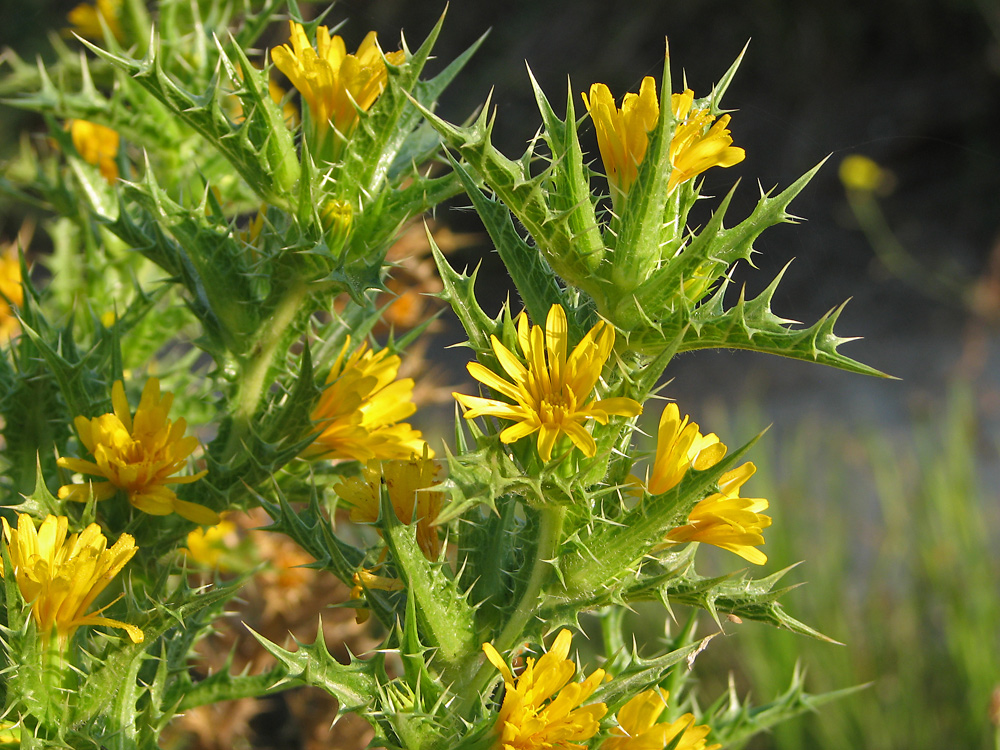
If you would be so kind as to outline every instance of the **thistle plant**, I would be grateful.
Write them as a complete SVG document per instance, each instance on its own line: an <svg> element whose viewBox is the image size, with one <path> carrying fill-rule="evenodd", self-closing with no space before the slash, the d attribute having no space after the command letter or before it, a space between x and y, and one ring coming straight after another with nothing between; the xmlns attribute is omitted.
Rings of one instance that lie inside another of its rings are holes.
<svg viewBox="0 0 1000 750"><path fill-rule="evenodd" d="M706 97L672 91L668 58L659 87L651 76L619 106L604 84L569 91L562 119L532 80L543 128L522 157L512 161L493 148L490 104L465 125L435 115L436 99L473 56L478 42L432 77L424 71L444 18L418 47L383 45L372 31L357 48L289 3L162 0L151 13L137 0L82 5L70 14L76 37L53 37L52 55L34 66L8 54L5 103L44 114L49 140L22 147L1 184L4 194L41 210L56 251L44 256L23 245L3 261L2 453L4 512L3 711L23 747L154 747L175 716L202 706L313 685L371 723L375 746L395 748L711 748L727 746L837 695L807 695L800 676L768 705L752 707L734 694L699 697L688 677L726 615L824 638L781 606L785 569L758 578L743 570L706 578L696 570L700 542L763 565L768 500L742 496L756 469L743 459L754 442L732 450L670 403L660 408L661 381L674 354L700 348L744 348L879 375L839 352L835 310L810 327L796 328L770 310L778 278L758 298L730 300L731 271L767 227L793 219L786 209L816 169L776 195L763 194L750 216L727 229L728 194L701 228L688 225L704 171L739 163L738 124L720 105L740 58ZM385 256L405 227L463 191L478 212L520 296L491 317L476 300L476 276L454 268L427 232L445 300L464 329L474 383L457 390L454 438L437 446L424 439L413 379L399 377L400 366L428 323L375 336L395 269ZM275 664L259 674L220 670L196 681L197 650L255 570L215 553L240 513L262 510L272 519L265 532L297 543L310 567L334 575L350 593L331 605L353 609L382 646L338 662L321 636L288 649L248 629ZM628 610L650 601L675 618L659 644L629 645ZM661 413L655 447L643 442L638 420L644 411ZM263 32L287 27L291 41L261 52ZM601 163L581 148L580 131L594 124ZM218 566L219 576L203 588L192 582L195 565ZM578 119L574 104L581 93L589 115Z"/></svg>

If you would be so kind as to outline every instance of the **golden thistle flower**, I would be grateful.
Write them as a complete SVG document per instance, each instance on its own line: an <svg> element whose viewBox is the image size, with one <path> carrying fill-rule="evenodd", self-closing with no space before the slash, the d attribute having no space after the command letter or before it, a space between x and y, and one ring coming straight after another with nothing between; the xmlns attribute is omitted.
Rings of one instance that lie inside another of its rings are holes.
<svg viewBox="0 0 1000 750"><path fill-rule="evenodd" d="M111 184L118 179L119 173L116 157L118 152L120 140L119 134L114 130L98 124L83 120L72 120L69 127L73 144L81 158L88 163L98 167L103 177Z"/></svg>
<svg viewBox="0 0 1000 750"><path fill-rule="evenodd" d="M275 66L285 74L306 101L320 149L331 126L341 139L349 138L359 122L359 111L367 112L385 88L388 76L385 61L397 66L405 62L405 53L401 51L387 53L384 58L377 44L375 31L368 33L355 54L348 54L343 40L338 34L331 37L327 26L318 26L316 48L312 47L301 24L289 20L291 46L283 45L272 49L271 53Z"/></svg>
<svg viewBox="0 0 1000 750"><path fill-rule="evenodd" d="M82 37L93 40L101 40L105 37L101 22L101 18L115 38L120 42L124 40L125 36L120 20L122 0L97 0L94 5L83 1L68 12L67 19L75 33Z"/></svg>
<svg viewBox="0 0 1000 750"><path fill-rule="evenodd" d="M302 453L307 457L341 458L366 462L375 459L409 459L412 454L422 454L426 445L420 432L401 420L413 414L417 409L412 400L414 381L410 378L395 380L402 360L398 356L389 354L388 349L373 353L364 342L345 359L351 341L349 336L327 376L327 385L311 415L320 431L314 442Z"/></svg>
<svg viewBox="0 0 1000 750"><path fill-rule="evenodd" d="M590 330L567 357L568 331L566 313L560 305L553 305L548 314L544 334L540 326L529 327L527 316L523 311L517 318L518 343L524 356L524 361L505 347L495 336L491 336L492 348L511 382L476 362L470 362L467 367L472 376L514 403L454 393L454 397L466 408L465 418L491 415L516 422L499 433L502 442L511 443L538 431L537 451L544 461L549 461L557 439L564 433L589 458L596 454L596 442L582 424L588 418L606 425L610 415L633 417L642 413L642 405L630 398L619 397L594 401L591 396L614 344L614 328L602 320Z"/></svg>
<svg viewBox="0 0 1000 750"><path fill-rule="evenodd" d="M20 260L16 252L11 249L0 250L0 344L7 342L20 332L20 325L12 307L20 307L23 303L24 296L21 272Z"/></svg>
<svg viewBox="0 0 1000 750"><path fill-rule="evenodd" d="M735 553L749 562L760 565L767 561L766 555L755 547L764 544L763 530L771 525L771 517L759 513L769 507L768 500L760 498L740 498L739 489L756 471L754 464L749 462L722 475L719 482L720 492L713 494L699 502L689 514L688 523L669 532L666 538L672 542L681 543L694 541L707 543Z"/></svg>
<svg viewBox="0 0 1000 750"><path fill-rule="evenodd" d="M2 519L3 533L18 587L24 600L31 604L33 618L43 639L47 642L54 627L61 646L65 646L80 625L98 625L124 629L135 644L144 640L143 632L135 626L100 616L104 608L88 615L87 609L136 552L133 537L124 533L110 549L97 524L91 524L81 533L67 536L68 520L65 516L48 516L37 531L29 514L19 514L16 529L11 529L6 520Z"/></svg>
<svg viewBox="0 0 1000 750"><path fill-rule="evenodd" d="M621 109L617 108L607 86L599 83L591 85L589 98L583 93L584 101L594 123L601 155L612 192L612 202L617 202L618 196L627 193L636 178L648 146L648 135L657 125L660 114L654 78L647 76L642 81L639 94L629 93L624 98ZM694 93L688 88L681 94L672 94L671 101L673 116L677 121L668 151L672 167L667 191L714 166L729 167L745 159L745 150L734 146L728 129L729 115L724 115L716 121L707 109L691 111Z"/></svg>
<svg viewBox="0 0 1000 750"><path fill-rule="evenodd" d="M733 140L727 127L731 117L727 113L716 120L707 109L691 111L694 97L692 90L686 89L682 94L672 94L671 102L672 111L677 124L669 149L669 154L672 165L667 191L671 191L678 185L715 166L730 167L744 160L745 156L744 149L732 146Z"/></svg>
<svg viewBox="0 0 1000 750"><path fill-rule="evenodd" d="M488 659L502 673L506 690L497 721L498 747L504 750L583 750L586 742L596 734L600 727L600 720L608 710L604 702L581 706L605 679L605 670L597 669L582 682L567 684L576 672L575 663L567 658L572 638L569 630L563 628L556 638L550 650L537 660L528 656L524 670L516 679L502 657L490 643L484 643L482 647Z"/></svg>
<svg viewBox="0 0 1000 750"><path fill-rule="evenodd" d="M599 149L613 195L627 193L637 176L638 168L644 159L648 144L648 133L655 128L659 119L659 108L654 78L647 76L642 81L639 94L629 93L625 95L620 111L616 106L609 88L604 84L598 83L592 84L589 99L586 93L581 95L595 125Z"/></svg>
<svg viewBox="0 0 1000 750"><path fill-rule="evenodd" d="M656 723L666 707L670 692L662 689L656 690L651 689L637 695L627 702L617 713L618 726L613 729L610 737L602 743L601 750L663 750L666 746L676 750L716 750L721 744L706 745L705 738L711 729L707 726L694 726L694 715L688 712L673 722Z"/></svg>
<svg viewBox="0 0 1000 750"><path fill-rule="evenodd" d="M75 458L58 458L58 465L75 472L104 477L106 481L66 485L60 488L58 498L86 502L92 494L96 500L107 500L119 490L125 491L131 504L141 511L155 515L166 515L175 512L194 523L209 526L219 523L220 517L216 512L202 505L181 500L166 485L194 482L207 474L207 470L185 477L173 476L184 467L187 457L199 446L195 436L184 437L187 422L182 418L172 422L167 417L173 398L171 393L160 394L159 380L151 377L145 384L139 405L133 418L121 381L115 381L112 390L113 412L89 419L80 415L74 420L80 440L94 458L93 462Z"/></svg>
<svg viewBox="0 0 1000 750"><path fill-rule="evenodd" d="M351 521L373 523L379 518L381 485L385 485L393 508L398 519L405 524L416 523L416 534L418 545L429 560L436 561L440 555L441 543L435 522L445 501L444 493L428 489L435 485L438 468L436 463L430 460L426 450L421 458L415 455L405 461L371 461L362 471L362 476L347 477L332 489L350 506Z"/></svg>
<svg viewBox="0 0 1000 750"><path fill-rule="evenodd" d="M663 410L659 423L655 456L651 475L648 480L648 491L652 494L661 494L676 486L690 467L702 471L716 465L725 455L727 448L714 433L702 436L697 423L690 422L687 415L681 420L676 403L669 403Z"/></svg>

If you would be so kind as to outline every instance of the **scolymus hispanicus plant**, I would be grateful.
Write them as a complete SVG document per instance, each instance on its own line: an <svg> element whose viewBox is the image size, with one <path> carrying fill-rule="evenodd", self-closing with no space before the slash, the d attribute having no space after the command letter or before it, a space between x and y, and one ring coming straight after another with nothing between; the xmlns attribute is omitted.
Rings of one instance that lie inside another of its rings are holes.
<svg viewBox="0 0 1000 750"><path fill-rule="evenodd" d="M306 20L296 2L102 2L80 4L40 66L6 57L7 103L45 115L49 139L26 142L9 169L11 194L41 211L54 252L14 247L2 261L4 570L4 729L26 746L156 747L181 714L310 684L369 722L375 746L411 748L708 748L738 741L832 696L807 696L798 675L787 693L755 711L728 694L704 709L688 683L689 668L728 614L823 638L783 610L776 574L704 577L696 571L699 543L727 550L753 566L764 565L768 500L744 496L756 467L686 415L657 390L674 354L700 348L746 348L878 375L838 352L833 313L809 328L794 328L769 310L777 281L756 299L729 301L730 272L765 228L790 218L786 207L814 173L759 201L748 218L726 229L727 195L702 228L687 224L705 172L739 164L738 118L719 108L739 59L707 96L672 91L669 65L619 102L603 84L569 92L562 120L532 80L543 127L523 157L512 161L491 146L491 109L461 127L435 115L436 100L473 58L479 43L426 73L444 18L416 48L370 32L353 44L325 21ZM456 390L453 438L444 442L419 418L430 381L413 366L433 321L386 329L383 299L401 265L386 255L429 212L463 191L475 207L519 294L490 317L476 300L475 275L457 271L445 255L445 232L426 231L426 247L438 269L435 291L461 323L472 355L466 384ZM292 647L247 629L273 665L259 672L199 667L241 589L265 592L265 616L291 616L279 599L339 623L352 653L323 634ZM654 654L629 648L627 611L647 601L689 611L687 625L670 629ZM336 583L339 601L314 602L300 586L321 574ZM639 419L659 418L654 441L642 441ZM579 132L595 130L599 153L584 153ZM288 33L288 43L266 44L264 35ZM583 651L580 630L600 635Z"/></svg>

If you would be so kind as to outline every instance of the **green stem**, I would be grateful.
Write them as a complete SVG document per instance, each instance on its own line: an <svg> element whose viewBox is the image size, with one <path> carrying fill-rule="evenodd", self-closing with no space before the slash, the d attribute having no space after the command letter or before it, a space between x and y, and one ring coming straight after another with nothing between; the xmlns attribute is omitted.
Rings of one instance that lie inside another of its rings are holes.
<svg viewBox="0 0 1000 750"><path fill-rule="evenodd" d="M228 462L235 456L249 430L267 386L267 376L280 343L300 308L308 288L304 282L298 281L287 289L284 296L275 307L274 311L262 327L260 337L248 356L239 363L241 375L233 418L233 424L222 458L223 462Z"/></svg>
<svg viewBox="0 0 1000 750"><path fill-rule="evenodd" d="M539 536L531 571L526 587L515 610L499 635L492 643L499 653L504 653L512 649L519 641L528 622L538 611L537 604L550 571L550 567L556 559L566 514L566 506L556 506L543 509L541 513ZM464 716L468 714L493 676L493 665L483 659L465 689L458 692L461 697L457 715Z"/></svg>

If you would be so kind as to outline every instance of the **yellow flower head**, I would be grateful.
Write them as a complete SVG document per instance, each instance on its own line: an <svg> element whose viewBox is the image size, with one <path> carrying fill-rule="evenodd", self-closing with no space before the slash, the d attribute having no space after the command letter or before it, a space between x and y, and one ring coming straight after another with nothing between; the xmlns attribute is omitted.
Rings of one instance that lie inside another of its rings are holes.
<svg viewBox="0 0 1000 750"><path fill-rule="evenodd" d="M498 747L504 750L584 750L587 741L598 732L600 720L608 710L604 702L581 706L605 679L605 670L597 669L582 682L567 684L576 672L574 661L567 659L572 638L569 630L562 629L556 638L550 650L537 660L528 656L524 671L516 678L492 644L484 643L483 649L488 659L503 674L506 690L497 721Z"/></svg>
<svg viewBox="0 0 1000 750"><path fill-rule="evenodd" d="M596 454L596 442L581 423L590 418L606 425L610 415L633 417L642 413L642 406L633 399L621 397L594 401L592 394L614 345L614 328L601 320L588 332L567 357L568 331L566 313L560 305L553 305L548 313L544 334L540 326L530 326L524 311L517 318L518 343L524 359L509 351L495 336L491 337L492 347L502 367L511 380L506 380L477 362L468 363L468 371L474 377L514 403L454 393L454 397L466 408L465 418L492 415L516 422L500 432L500 439L506 444L538 432L537 445L539 456L549 462L556 441L563 433L589 458Z"/></svg>
<svg viewBox="0 0 1000 750"><path fill-rule="evenodd" d="M727 114L715 119L708 110L691 111L694 97L692 90L686 89L683 93L671 95L672 111L677 124L669 149L672 170L667 191L671 191L678 185L715 166L730 167L744 160L745 150L731 145L733 140L727 127L731 117Z"/></svg>
<svg viewBox="0 0 1000 750"><path fill-rule="evenodd" d="M126 492L130 503L139 510L155 515L165 515L175 512L194 523L209 526L219 523L220 515L207 507L179 499L166 485L194 482L207 474L207 469L190 476L173 476L184 467L187 459L198 446L198 440L193 436L184 437L187 422L182 418L172 422L167 416L174 397L171 393L160 394L159 380L151 377L145 384L139 405L133 418L121 381L115 381L112 390L113 412L89 419L80 415L74 420L80 440L94 458L93 462L75 458L58 458L58 465L75 472L104 477L105 481L65 485L59 489L59 498L86 502L92 493L96 500L107 500L119 490Z"/></svg>
<svg viewBox="0 0 1000 750"><path fill-rule="evenodd" d="M659 119L659 107L654 78L647 76L642 81L639 94L629 93L625 95L621 109L617 108L609 88L604 84L598 83L592 84L589 99L586 93L582 95L595 127L600 152L613 193L627 193L637 176L639 166L644 159L648 144L648 133L656 127Z"/></svg>
<svg viewBox="0 0 1000 750"><path fill-rule="evenodd" d="M231 548L230 542L235 538L237 527L231 520L223 520L214 525L204 529L200 527L193 530L187 535L186 548L185 552L189 558L201 565L212 568L219 567L224 554Z"/></svg>
<svg viewBox="0 0 1000 750"><path fill-rule="evenodd" d="M118 179L119 173L116 157L118 152L120 140L119 134L114 130L98 124L83 120L72 120L69 126L72 141L80 157L90 164L98 167L103 177L111 184Z"/></svg>
<svg viewBox="0 0 1000 750"><path fill-rule="evenodd" d="M102 40L104 36L101 20L102 19L116 39L120 42L124 40L125 36L120 20L122 0L97 0L94 5L83 1L68 12L67 19L75 33L82 37L93 40Z"/></svg>
<svg viewBox="0 0 1000 750"><path fill-rule="evenodd" d="M0 251L0 343L5 343L18 334L20 330L19 322L13 311L12 306L19 307L23 304L24 295L22 281L20 261L17 253L10 249Z"/></svg>
<svg viewBox="0 0 1000 750"><path fill-rule="evenodd" d="M331 36L326 26L318 26L316 48L312 47L301 24L289 20L291 46L284 45L271 49L272 59L280 71L285 74L306 101L318 137L321 141L331 126L344 139L349 138L359 121L358 110L367 112L385 88L388 76L384 60L394 65L405 63L405 53L401 51L387 53L384 58L377 44L375 31L368 33L355 54L348 54L343 39L337 35Z"/></svg>
<svg viewBox="0 0 1000 750"><path fill-rule="evenodd" d="M850 154L841 161L838 171L839 177L846 190L863 193L888 192L892 185L893 179L892 175L873 160L860 154Z"/></svg>
<svg viewBox="0 0 1000 750"><path fill-rule="evenodd" d="M17 584L23 598L31 604L33 618L44 640L48 641L54 627L61 645L65 646L80 625L99 625L124 629L134 643L141 643L144 637L143 632L135 626L100 616L101 610L87 615L88 608L137 551L132 537L124 533L111 548L107 548L107 540L96 524L91 524L81 533L67 536L68 520L65 516L48 516L37 531L31 518L26 514L19 514L16 529L11 529L6 520L2 519L3 532Z"/></svg>
<svg viewBox="0 0 1000 750"><path fill-rule="evenodd" d="M420 432L401 420L417 411L412 399L414 381L410 378L395 380L402 362L399 356L389 354L389 350L371 351L364 342L346 358L350 342L349 336L328 375L326 387L311 415L320 432L312 444L303 452L304 456L334 458L364 461L390 459L409 459L412 454L422 455L426 444Z"/></svg>
<svg viewBox="0 0 1000 750"><path fill-rule="evenodd" d="M438 465L429 459L426 450L423 457L413 456L407 461L371 461L362 471L362 476L345 478L342 483L334 486L334 490L350 507L351 521L371 523L377 521L379 515L381 486L385 485L397 518L405 524L416 523L417 541L423 553L429 560L437 561L441 550L441 543L435 522L445 501L444 493L430 489L436 482Z"/></svg>
<svg viewBox="0 0 1000 750"><path fill-rule="evenodd" d="M694 715L688 712L673 722L656 723L666 707L670 692L662 689L656 690L650 689L630 699L619 711L616 717L618 726L613 729L610 737L602 743L601 750L661 750L669 746L677 750L715 750L722 745L716 744L706 746L705 738L711 729L707 726L694 726Z"/></svg>
<svg viewBox="0 0 1000 750"><path fill-rule="evenodd" d="M680 418L678 406L669 402L662 412L659 424L655 457L651 475L647 484L650 494L661 494L676 486L690 467L700 471L711 468L725 456L727 448L714 433L702 436L697 423L689 422L689 417Z"/></svg>
<svg viewBox="0 0 1000 750"><path fill-rule="evenodd" d="M759 512L768 509L768 500L760 498L740 498L739 489L756 471L754 464L749 462L722 475L719 482L720 492L713 494L699 502L690 513L687 524L670 531L667 536L669 541L680 543L696 541L713 545L732 552L754 564L764 564L767 560L766 555L756 547L764 544L763 530L771 525L771 518Z"/></svg>

